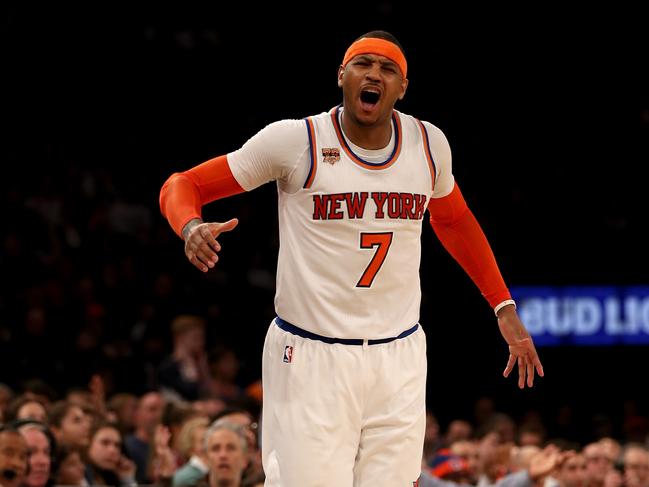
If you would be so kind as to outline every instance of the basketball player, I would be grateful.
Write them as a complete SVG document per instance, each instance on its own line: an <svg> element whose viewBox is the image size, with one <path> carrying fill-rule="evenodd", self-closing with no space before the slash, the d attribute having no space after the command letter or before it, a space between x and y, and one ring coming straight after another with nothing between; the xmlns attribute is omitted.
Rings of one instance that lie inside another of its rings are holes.
<svg viewBox="0 0 649 487"><path fill-rule="evenodd" d="M413 486L419 477L425 422L426 338L418 322L420 302L419 266L421 225L427 208L437 236L478 286L498 317L499 327L511 350L504 376L518 364L519 387L532 386L535 372L544 373L531 339L519 319L486 238L464 200L452 174L450 147L440 129L393 109L396 102L404 97L408 85L406 57L398 41L389 33L374 30L350 45L338 70L338 84L343 93L343 103L329 112L300 120L282 120L266 127L237 150L170 177L160 192L161 210L176 233L184 239L186 257L204 273L215 266L221 246L216 237L237 227L236 218L223 223L201 221L201 205L254 188L273 180L277 182L280 240L275 303L277 316L268 328L263 355L264 400L262 442L266 486L298 487Z"/></svg>

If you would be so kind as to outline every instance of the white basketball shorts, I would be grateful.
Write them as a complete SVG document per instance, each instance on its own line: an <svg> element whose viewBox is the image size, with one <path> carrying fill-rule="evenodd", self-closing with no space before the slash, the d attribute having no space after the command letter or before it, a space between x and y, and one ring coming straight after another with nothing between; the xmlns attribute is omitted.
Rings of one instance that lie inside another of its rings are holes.
<svg viewBox="0 0 649 487"><path fill-rule="evenodd" d="M412 487L420 475L425 425L426 337L420 326L409 336L386 343L367 345L330 344L296 335L280 329L273 319L266 337L263 355L263 390L262 455L267 487Z"/></svg>

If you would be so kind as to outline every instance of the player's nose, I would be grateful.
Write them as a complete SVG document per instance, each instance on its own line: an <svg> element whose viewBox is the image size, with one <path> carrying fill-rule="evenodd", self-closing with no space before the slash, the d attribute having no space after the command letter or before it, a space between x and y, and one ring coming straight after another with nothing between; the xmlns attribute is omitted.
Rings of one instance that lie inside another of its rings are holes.
<svg viewBox="0 0 649 487"><path fill-rule="evenodd" d="M372 64L369 70L367 70L366 74L366 78L374 81L378 81L380 78L381 69L379 63L372 63Z"/></svg>

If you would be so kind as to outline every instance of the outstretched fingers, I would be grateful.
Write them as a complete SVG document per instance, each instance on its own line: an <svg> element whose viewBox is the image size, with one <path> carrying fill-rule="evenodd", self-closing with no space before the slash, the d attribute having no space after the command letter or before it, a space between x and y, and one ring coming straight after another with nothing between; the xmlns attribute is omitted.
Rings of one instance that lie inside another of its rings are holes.
<svg viewBox="0 0 649 487"><path fill-rule="evenodd" d="M527 384L528 388L533 386L534 378L534 366L530 357L525 357L526 366L527 380Z"/></svg>
<svg viewBox="0 0 649 487"><path fill-rule="evenodd" d="M533 359L533 363L539 376L542 377L544 376L544 370L540 360L537 354L535 352Z"/></svg>
<svg viewBox="0 0 649 487"><path fill-rule="evenodd" d="M518 387L524 389L525 385L532 388L536 372L540 377L544 376L543 367L531 339L528 338L520 340L515 344L509 346L510 353L507 365L503 374L507 378L516 364L518 367Z"/></svg>
<svg viewBox="0 0 649 487"><path fill-rule="evenodd" d="M503 374L504 377L507 378L513 369L515 364L516 364L516 357L512 354L510 353L509 357L508 362L504 371Z"/></svg>

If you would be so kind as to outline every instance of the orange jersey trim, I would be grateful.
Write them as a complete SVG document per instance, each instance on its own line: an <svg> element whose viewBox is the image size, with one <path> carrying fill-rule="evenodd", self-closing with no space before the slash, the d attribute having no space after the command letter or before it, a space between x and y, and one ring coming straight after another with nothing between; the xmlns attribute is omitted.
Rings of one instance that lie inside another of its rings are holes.
<svg viewBox="0 0 649 487"><path fill-rule="evenodd" d="M372 170L381 170L386 169L394 164L397 160L400 154L402 143L402 131L400 119L395 110L392 114L392 121L395 133L395 146L391 155L386 161L379 163L373 163L362 159L354 153L344 137L340 123L339 116L341 104L333 109L330 113L337 137L341 146L349 158L361 167Z"/></svg>
<svg viewBox="0 0 649 487"><path fill-rule="evenodd" d="M462 267L478 287L485 298L493 308L501 302L512 298L503 279L491 248L479 224L466 204L457 183L451 193L443 198L431 199L428 206L430 217L430 222L438 238L446 249Z"/></svg>
<svg viewBox="0 0 649 487"><path fill-rule="evenodd" d="M171 174L161 189L159 202L162 214L166 217L176 234L182 237L182 230L189 221L195 218L201 218L201 207L212 201L243 192L244 190L234 177L227 161L227 156L223 155L209 160L184 172Z"/></svg>

